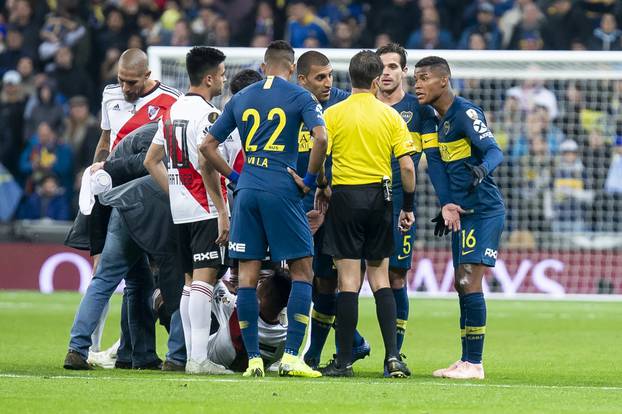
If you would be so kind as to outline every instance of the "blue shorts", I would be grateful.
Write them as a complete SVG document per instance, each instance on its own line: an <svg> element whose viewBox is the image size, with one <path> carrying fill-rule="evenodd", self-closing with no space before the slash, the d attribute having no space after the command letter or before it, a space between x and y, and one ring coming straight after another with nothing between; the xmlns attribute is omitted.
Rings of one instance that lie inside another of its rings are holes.
<svg viewBox="0 0 622 414"><path fill-rule="evenodd" d="M500 240L504 225L505 215L501 215L487 218L481 218L475 215L467 215L461 217L461 228L460 232L452 233L452 255L454 268L458 268L459 264L482 264L490 267L494 267L496 262Z"/></svg>
<svg viewBox="0 0 622 414"><path fill-rule="evenodd" d="M260 190L246 189L240 189L236 194L233 211L229 247L230 258L245 260L262 260L266 257L269 245L271 260L276 261L313 256L313 242L310 228L303 207L301 199L284 197Z"/></svg>
<svg viewBox="0 0 622 414"><path fill-rule="evenodd" d="M314 235L314 248L313 267L314 277L329 279L337 279L337 272L332 256L325 254L322 250L324 234L325 233L323 224Z"/></svg>
<svg viewBox="0 0 622 414"><path fill-rule="evenodd" d="M416 229L415 223L408 232L402 233L397 227L399 220L399 211L397 215L394 212L393 223L393 236L395 249L390 258L389 267L396 269L403 269L408 270L411 268Z"/></svg>

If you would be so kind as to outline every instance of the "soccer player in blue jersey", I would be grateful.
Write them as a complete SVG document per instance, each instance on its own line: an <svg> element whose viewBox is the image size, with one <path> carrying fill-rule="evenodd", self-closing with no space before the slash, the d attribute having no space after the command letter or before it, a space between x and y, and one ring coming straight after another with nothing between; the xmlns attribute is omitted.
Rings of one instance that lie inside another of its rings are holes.
<svg viewBox="0 0 622 414"><path fill-rule="evenodd" d="M293 283L287 307L288 329L285 350L279 369L280 376L318 377L322 375L306 365L298 354L309 320L308 316L312 297L312 269L313 241L302 203L303 195L287 169L295 170L298 153L298 131L303 122L311 132L315 140L304 181L307 190L315 181L326 156L327 138L321 107L308 91L288 81L295 69L293 48L286 41L274 41L267 48L262 66L266 79L249 86L238 93L228 102L221 116L211 128L201 148L206 160L218 171L232 181L237 181L229 245L231 258L239 259L239 286L237 304L241 332L249 360L245 376L264 377L264 365L259 353L257 320L258 310L256 289L261 263L269 248L273 261L287 260ZM240 175L234 172L219 154L218 147L237 126L246 152L246 162Z"/></svg>
<svg viewBox="0 0 622 414"><path fill-rule="evenodd" d="M430 56L419 60L415 66L415 92L420 103L433 106L440 116L438 142L441 157L445 165L453 201L470 214L461 216L460 230L452 232L452 252L455 275L455 288L459 296L462 345L462 357L448 368L435 371L433 376L460 379L484 379L482 356L486 325L486 306L482 290L482 280L486 267L495 267L500 239L504 224L505 208L501 194L491 175L494 170L503 160L503 155L487 125L483 110L466 99L455 96L450 84L451 72L446 59Z"/></svg>
<svg viewBox="0 0 622 414"><path fill-rule="evenodd" d="M314 209L314 196L316 188L314 183L303 202L311 227L314 232L314 250L313 265L314 277L313 308L311 322L310 343L303 360L310 366L316 368L319 364L322 351L335 318L337 295L337 271L334 265L332 257L322 251L324 228L322 224L324 220L324 213ZM347 98L349 93L333 86L333 69L328 58L322 53L315 51L307 51L297 59L297 76L298 84L312 93L319 102L323 110ZM300 176L304 176L308 168L310 151L313 146L313 141L310 136L309 130L303 125L299 134L299 152L296 172ZM353 347L353 361L366 357L370 352L370 345L359 333L355 331ZM330 156L326 161L326 170L330 175Z"/></svg>
<svg viewBox="0 0 622 414"><path fill-rule="evenodd" d="M432 107L421 105L415 96L404 91L403 84L408 73L406 49L395 43L390 43L377 49L376 54L381 58L384 68L380 80L377 96L379 100L394 108L402 117L406 123L414 143L415 153L411 156L416 170L423 152L425 151L428 164L428 172L441 201L442 206L450 205L447 178L437 145L436 116ZM397 314L397 347L401 350L409 314L409 306L406 274L411 267L415 233L415 225L408 232L401 232L395 224L393 230L395 250L390 258L389 273L391 286L395 298ZM392 158L392 186L394 223L398 222L403 193L399 164L398 159ZM458 214L450 214L446 208L445 215L457 226Z"/></svg>

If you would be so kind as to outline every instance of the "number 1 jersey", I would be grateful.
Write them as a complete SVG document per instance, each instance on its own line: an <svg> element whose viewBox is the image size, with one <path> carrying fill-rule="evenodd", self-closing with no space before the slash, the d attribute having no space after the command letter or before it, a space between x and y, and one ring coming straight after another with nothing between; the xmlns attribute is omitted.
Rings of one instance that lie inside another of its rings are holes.
<svg viewBox="0 0 622 414"><path fill-rule="evenodd" d="M218 213L214 204L208 195L200 171L198 149L209 129L219 116L220 111L198 94L188 93L177 100L163 116L158 125L158 129L153 139L153 143L164 146L167 155L168 165L169 196L172 216L175 224L188 223L217 218ZM226 187L221 179L221 190L226 202Z"/></svg>

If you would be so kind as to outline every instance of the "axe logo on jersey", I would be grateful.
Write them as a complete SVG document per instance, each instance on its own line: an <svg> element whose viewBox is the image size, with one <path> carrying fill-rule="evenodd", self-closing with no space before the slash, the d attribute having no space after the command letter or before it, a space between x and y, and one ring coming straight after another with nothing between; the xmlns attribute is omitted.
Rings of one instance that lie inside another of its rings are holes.
<svg viewBox="0 0 622 414"><path fill-rule="evenodd" d="M150 105L149 105L147 109L148 118L151 120L154 120L158 114L160 109L158 106Z"/></svg>
<svg viewBox="0 0 622 414"><path fill-rule="evenodd" d="M482 134L488 131L488 129L485 123L482 121L478 119L473 122L473 127L476 133L477 132L478 134Z"/></svg>
<svg viewBox="0 0 622 414"><path fill-rule="evenodd" d="M193 255L193 261L195 262L199 262L208 260L212 260L219 259L219 252L217 251L210 251L212 252L198 253Z"/></svg>
<svg viewBox="0 0 622 414"><path fill-rule="evenodd" d="M411 111L401 111L400 114L404 121L408 124L411 120L413 116L413 112Z"/></svg>

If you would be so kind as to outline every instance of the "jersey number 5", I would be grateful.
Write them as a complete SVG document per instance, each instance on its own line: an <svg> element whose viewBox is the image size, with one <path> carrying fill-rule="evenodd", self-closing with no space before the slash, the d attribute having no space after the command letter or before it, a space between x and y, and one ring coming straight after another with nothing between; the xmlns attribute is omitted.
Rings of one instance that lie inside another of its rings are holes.
<svg viewBox="0 0 622 414"><path fill-rule="evenodd" d="M168 153L170 154L171 164L170 168L189 168L190 166L188 151L187 134L187 128L189 121L177 119L172 122L169 120L165 121L164 129L166 141L168 145ZM178 129L180 130L181 146L181 151L179 148L177 140L178 135L177 134Z"/></svg>
<svg viewBox="0 0 622 414"><path fill-rule="evenodd" d="M265 145L264 145L263 150L280 152L284 151L285 146L281 144L275 144L275 142L283 130L286 124L286 115L282 108L276 107L271 110L268 114L267 120L271 121L278 117L278 124ZM244 111L242 117L242 122L248 122L252 117L252 124L245 141L245 152L252 152L257 151L258 147L251 143L260 125L261 120L259 112L253 108L249 108Z"/></svg>

